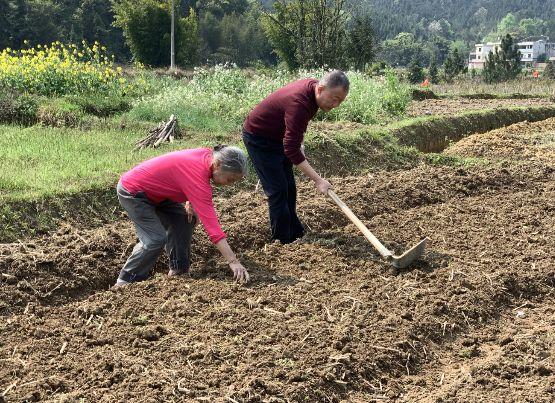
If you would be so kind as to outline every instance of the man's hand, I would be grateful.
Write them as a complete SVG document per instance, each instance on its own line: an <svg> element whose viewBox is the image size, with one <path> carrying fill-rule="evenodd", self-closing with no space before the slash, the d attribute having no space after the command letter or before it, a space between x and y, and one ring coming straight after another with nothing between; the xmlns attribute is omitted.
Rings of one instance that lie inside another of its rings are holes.
<svg viewBox="0 0 555 403"><path fill-rule="evenodd" d="M233 273L234 280L237 282L243 283L247 283L249 281L250 277L248 272L246 269L239 261L228 263Z"/></svg>
<svg viewBox="0 0 555 403"><path fill-rule="evenodd" d="M310 165L307 160L305 160L296 166L309 178L313 180L318 190L323 194L327 196L327 191L331 188L331 184L326 180L321 177Z"/></svg>
<svg viewBox="0 0 555 403"><path fill-rule="evenodd" d="M326 180L322 178L315 183L315 184L318 190L323 194L327 196L329 188L330 190L331 188L331 184Z"/></svg>
<svg viewBox="0 0 555 403"><path fill-rule="evenodd" d="M196 214L194 210L189 201L187 201L184 207L187 214L187 219L188 223L194 222L193 221L193 217L196 217Z"/></svg>

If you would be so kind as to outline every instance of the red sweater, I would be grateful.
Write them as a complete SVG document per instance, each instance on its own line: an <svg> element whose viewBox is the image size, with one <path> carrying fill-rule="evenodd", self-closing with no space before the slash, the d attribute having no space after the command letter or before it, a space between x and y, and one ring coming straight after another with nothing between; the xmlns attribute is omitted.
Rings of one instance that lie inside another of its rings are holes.
<svg viewBox="0 0 555 403"><path fill-rule="evenodd" d="M189 201L202 223L212 242L216 243L226 237L220 226L212 201L212 189L210 181L211 176L212 150L207 148L198 148L171 152L143 162L121 176L121 183L126 190L132 194L142 191L155 205L164 200L170 200L177 203Z"/></svg>
<svg viewBox="0 0 555 403"><path fill-rule="evenodd" d="M259 135L283 142L285 154L293 164L297 165L306 160L301 151L301 146L308 123L315 115L318 109L315 97L315 88L318 82L314 79L305 79L291 83L272 93L262 101L250 112L245 121L243 127L245 131L253 135Z"/></svg>

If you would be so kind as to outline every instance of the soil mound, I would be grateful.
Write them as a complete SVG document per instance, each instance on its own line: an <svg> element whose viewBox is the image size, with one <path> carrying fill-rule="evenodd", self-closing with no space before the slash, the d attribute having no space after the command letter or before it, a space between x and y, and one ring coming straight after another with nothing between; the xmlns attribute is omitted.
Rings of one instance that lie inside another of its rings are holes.
<svg viewBox="0 0 555 403"><path fill-rule="evenodd" d="M429 115L446 116L457 114L470 111L480 111L486 109L504 108L513 107L530 107L553 106L553 102L549 99L545 98L517 99L476 99L454 98L447 98L433 99L434 98L415 101L410 104L407 110L407 115L416 117Z"/></svg>
<svg viewBox="0 0 555 403"><path fill-rule="evenodd" d="M518 123L508 127L470 136L461 140L445 150L444 154L470 157L478 157L492 159L501 159L525 161L527 163L534 161L541 161L555 168L555 117L543 121L531 123L527 122Z"/></svg>

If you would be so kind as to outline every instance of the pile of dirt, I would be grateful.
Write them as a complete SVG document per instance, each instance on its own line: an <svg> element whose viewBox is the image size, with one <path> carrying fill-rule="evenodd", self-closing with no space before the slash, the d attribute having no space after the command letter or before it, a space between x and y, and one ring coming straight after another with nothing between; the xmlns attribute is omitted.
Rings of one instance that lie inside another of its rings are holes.
<svg viewBox="0 0 555 403"><path fill-rule="evenodd" d="M516 107L532 107L553 106L553 102L549 99L545 98L513 99L476 99L454 98L442 98L438 99L427 99L419 101L415 101L411 102L407 110L407 115L412 117L425 116L448 116L465 112L474 111L481 111L485 109L490 109Z"/></svg>
<svg viewBox="0 0 555 403"><path fill-rule="evenodd" d="M542 161L555 168L555 117L543 121L531 123L523 122L508 127L477 135L473 135L461 140L445 150L444 154L451 155L496 159L519 160L528 163L534 161Z"/></svg>
<svg viewBox="0 0 555 403"><path fill-rule="evenodd" d="M0 334L0 386L6 400L166 401L171 400L240 401L367 401L391 398L403 401L425 400L432 395L448 401L503 397L502 392L518 391L518 400L539 401L553 391L553 337L541 333L554 327L549 318L555 284L555 170L543 159L526 163L459 168L420 166L406 171L374 173L368 176L331 179L337 193L388 247L400 252L426 235L432 240L424 258L399 273L383 262L360 233L330 201L318 196L310 183L299 183L299 213L309 232L305 238L288 246L268 242L267 210L263 195L245 191L216 202L231 243L252 275L251 285L236 285L202 230L195 232L191 278L167 278L164 258L157 265L153 279L113 291L108 290L135 241L131 225L126 219L92 231L69 227L47 237L0 246L1 299ZM471 366L472 379L457 373L456 364ZM526 322L513 322L513 316L523 309ZM439 387L438 372L445 373ZM495 383L505 387L497 393ZM517 387L510 377L521 381Z"/></svg>
<svg viewBox="0 0 555 403"><path fill-rule="evenodd" d="M514 108L490 110L469 113L447 117L437 117L421 120L415 123L397 128L393 133L401 145L411 146L425 153L433 152L438 153L443 151L449 146L468 136L478 133L484 133L525 121L534 122L541 121L555 117L555 106L550 107Z"/></svg>

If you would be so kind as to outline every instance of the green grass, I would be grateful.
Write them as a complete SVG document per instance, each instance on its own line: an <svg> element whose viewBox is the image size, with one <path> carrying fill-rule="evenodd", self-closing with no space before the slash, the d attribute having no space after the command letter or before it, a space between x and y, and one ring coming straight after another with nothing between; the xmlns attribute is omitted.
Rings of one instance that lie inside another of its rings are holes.
<svg viewBox="0 0 555 403"><path fill-rule="evenodd" d="M106 186L116 182L119 174L146 158L184 146L178 143L155 150L150 149L132 153L133 143L141 138L142 134L126 131L84 131L66 128L48 128L37 126L26 128L15 126L0 126L0 189L2 193L0 200L34 198L57 193L70 193L82 190Z"/></svg>
<svg viewBox="0 0 555 403"><path fill-rule="evenodd" d="M107 189L115 184L121 174L143 160L177 149L211 146L221 142L243 146L238 132L222 133L187 133L186 138L156 149L149 149L133 152L134 143L145 135L143 131L109 129L84 131L70 128L26 127L0 125L0 201L34 200L55 195L69 195L97 189ZM339 158L345 166L342 171L359 171L356 166L361 166L360 160L372 150L380 155L375 161L376 165L390 161L389 166L414 158L413 152L398 147L393 139L379 127L366 129L352 130L348 129L340 130L331 136L312 131L306 135L307 149L312 150L311 161L316 167L332 172L336 166L336 162Z"/></svg>

